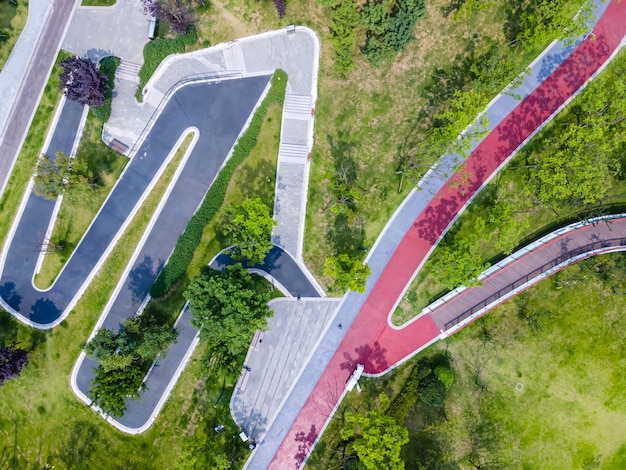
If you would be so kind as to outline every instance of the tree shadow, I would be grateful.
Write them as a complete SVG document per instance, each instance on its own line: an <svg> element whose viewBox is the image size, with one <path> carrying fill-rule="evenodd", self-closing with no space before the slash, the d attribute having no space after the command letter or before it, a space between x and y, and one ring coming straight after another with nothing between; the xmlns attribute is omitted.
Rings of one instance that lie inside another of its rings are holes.
<svg viewBox="0 0 626 470"><path fill-rule="evenodd" d="M300 431L296 433L295 441L299 443L298 446L298 450L294 457L296 464L296 468L299 468L310 451L314 443L317 438L319 433L317 430L315 425L311 425L311 426L308 432Z"/></svg>
<svg viewBox="0 0 626 470"><path fill-rule="evenodd" d="M84 421L77 421L72 427L69 432L69 437L63 444L57 457L65 464L65 468L69 470L87 468L89 459L96 449L99 437L99 433L95 425Z"/></svg>
<svg viewBox="0 0 626 470"><path fill-rule="evenodd" d="M387 369L389 365L386 357L387 349L382 347L379 342L375 342L373 346L369 344L365 344L358 346L355 350L355 357L346 352L344 355L345 360L340 367L344 370L352 370L356 368L357 364L364 364L364 373L376 373Z"/></svg>
<svg viewBox="0 0 626 470"><path fill-rule="evenodd" d="M62 313L62 310L58 308L54 302L51 299L39 298L31 308L31 312L29 316L30 320L37 323L46 324L52 322L60 317Z"/></svg>
<svg viewBox="0 0 626 470"><path fill-rule="evenodd" d="M151 256L145 256L142 262L134 267L129 274L129 286L132 296L133 302L137 303L141 303L148 293L158 274L164 266L164 262L161 259L156 266Z"/></svg>
<svg viewBox="0 0 626 470"><path fill-rule="evenodd" d="M19 306L22 300L22 296L17 293L15 283L11 282L5 282L0 288L0 296L9 306L19 312Z"/></svg>
<svg viewBox="0 0 626 470"><path fill-rule="evenodd" d="M349 224L346 216L337 216L334 220L333 225L326 233L327 242L331 245L335 254L347 253L354 254L364 251L365 233L364 227L360 224L354 225Z"/></svg>
<svg viewBox="0 0 626 470"><path fill-rule="evenodd" d="M270 207L270 211L273 211L274 190L276 175L276 165L273 161L261 160L255 166L246 165L238 171L238 177L245 183L247 195L246 198L254 198L259 197Z"/></svg>
<svg viewBox="0 0 626 470"><path fill-rule="evenodd" d="M9 345L13 343L17 340L18 330L18 324L14 317L8 313L0 309L0 346L5 346Z"/></svg>

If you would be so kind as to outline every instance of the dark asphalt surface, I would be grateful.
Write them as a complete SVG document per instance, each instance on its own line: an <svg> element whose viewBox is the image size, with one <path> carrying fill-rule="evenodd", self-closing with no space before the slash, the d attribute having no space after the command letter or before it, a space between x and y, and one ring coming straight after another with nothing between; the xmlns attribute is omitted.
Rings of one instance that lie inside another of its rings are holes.
<svg viewBox="0 0 626 470"><path fill-rule="evenodd" d="M0 144L0 189L1 191L9 177L9 171L17 157L23 137L29 127L42 90L46 83L50 68L57 56L62 38L74 7L81 2L75 0L53 0L53 6L41 36L41 40L37 46L31 59L32 66L25 78L25 82L29 86L24 86L14 105L14 112L6 125L6 134Z"/></svg>
<svg viewBox="0 0 626 470"><path fill-rule="evenodd" d="M304 297L319 297L320 295L311 282L292 257L278 246L274 246L267 256L263 264L259 264L251 265L245 262L241 263L247 268L253 268L261 270L269 274L287 289L290 294L295 297L299 296ZM239 262L232 259L230 255L226 253L221 253L211 264L212 268L221 270L225 267L234 263Z"/></svg>

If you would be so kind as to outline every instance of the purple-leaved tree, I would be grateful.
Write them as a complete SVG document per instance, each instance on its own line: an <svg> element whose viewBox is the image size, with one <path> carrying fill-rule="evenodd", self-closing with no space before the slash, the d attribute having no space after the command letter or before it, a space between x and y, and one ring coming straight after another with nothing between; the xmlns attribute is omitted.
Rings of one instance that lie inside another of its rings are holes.
<svg viewBox="0 0 626 470"><path fill-rule="evenodd" d="M185 34L193 24L195 20L194 14L188 5L182 0L143 0L144 12L148 15L153 16L168 23L173 32L177 34Z"/></svg>
<svg viewBox="0 0 626 470"><path fill-rule="evenodd" d="M280 19L282 19L283 18L286 11L286 5L285 0L273 0L274 5L278 14Z"/></svg>
<svg viewBox="0 0 626 470"><path fill-rule="evenodd" d="M23 368L27 367L28 361L28 355L27 351L17 348L15 342L8 347L0 346L0 385L10 379L18 376Z"/></svg>
<svg viewBox="0 0 626 470"><path fill-rule="evenodd" d="M86 58L81 58L77 56L72 56L60 62L63 72L59 75L60 81L59 87L67 98L73 101L90 106L100 106L104 104L108 77L104 74L99 72L96 63Z"/></svg>

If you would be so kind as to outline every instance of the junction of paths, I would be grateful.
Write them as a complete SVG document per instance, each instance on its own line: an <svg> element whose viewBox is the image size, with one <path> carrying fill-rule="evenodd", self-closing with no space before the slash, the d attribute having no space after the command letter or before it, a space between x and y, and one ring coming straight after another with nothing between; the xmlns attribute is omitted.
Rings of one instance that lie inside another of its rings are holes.
<svg viewBox="0 0 626 470"><path fill-rule="evenodd" d="M529 138L599 71L619 48L626 33L626 4L611 1L594 28L593 35L583 41L539 86L505 117L473 151L456 174L437 193L413 221L394 251L381 274L368 289L368 296L347 296L338 314L341 319L341 309L358 309L358 314L321 375L316 381L309 379L315 385L310 393L291 394L284 404L286 408L297 408L300 401L300 412L292 423L282 421L279 415L267 434L272 433L274 442L278 434L286 435L277 449L260 445L247 463L249 468L272 468L278 469L297 468L302 465L342 398L344 386L358 363L365 364L365 374L380 374L410 357L440 337L442 330L436 319L440 314L424 314L402 329L391 327L388 317L410 282L441 237L477 192L514 153ZM625 236L622 221L612 224L621 227L621 238ZM607 234L593 233L594 237Z"/></svg>

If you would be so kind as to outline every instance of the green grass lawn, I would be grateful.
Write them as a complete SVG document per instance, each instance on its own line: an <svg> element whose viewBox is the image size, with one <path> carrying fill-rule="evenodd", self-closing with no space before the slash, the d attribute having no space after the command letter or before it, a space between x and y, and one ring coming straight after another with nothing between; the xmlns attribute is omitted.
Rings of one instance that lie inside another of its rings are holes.
<svg viewBox="0 0 626 470"><path fill-rule="evenodd" d="M576 468L623 468L626 463L626 398L623 393L626 378L621 371L626 359L626 317L622 314L626 308L626 296L612 292L626 290L623 269L625 254L606 255L575 265L530 289L523 299L529 310L548 309L551 314L542 318L539 331L534 330L518 314L521 298L509 301L444 341L436 343L405 364L381 379L362 379L363 394L349 393L341 407L366 411L383 391L393 398L413 366L422 357L445 351L450 357L456 377L443 410L431 408L418 401L405 420L411 439L402 452L407 469L472 469L482 464L484 468L569 469ZM341 413L337 413L309 463L309 468L329 468L328 460L339 442L338 435L341 425ZM619 279L612 289L601 277L603 272L599 267L618 258L622 260L612 268ZM562 280L572 278L579 280L573 284L564 284Z"/></svg>
<svg viewBox="0 0 626 470"><path fill-rule="evenodd" d="M12 4L7 0L0 2L0 72L5 64L26 22L28 11L28 0L18 0L16 4Z"/></svg>
<svg viewBox="0 0 626 470"><path fill-rule="evenodd" d="M78 400L69 387L69 375L80 350L80 344L87 339L149 219L177 165L173 161L90 286L68 318L58 327L50 331L42 332L25 327L4 312L0 312L0 339L6 344L16 339L30 351L31 363L20 377L0 387L0 448L16 452L15 468L41 468L47 461L61 468L169 469L176 462L189 439L199 429L212 429L229 416L228 404L237 377L212 376L208 371L203 346L197 349L155 424L141 436L128 436L116 430ZM241 166L229 186L225 201L236 203L247 197L261 197L272 206L282 107L274 104L269 108L256 146ZM215 223L207 228L201 249L196 254L186 277L159 307L176 316L184 302L182 294L188 282L224 245L213 241ZM249 451L238 439L231 438L239 432L229 417L224 423L227 428L215 438L221 447L240 464L246 459ZM217 408L213 407L223 388L224 392Z"/></svg>

